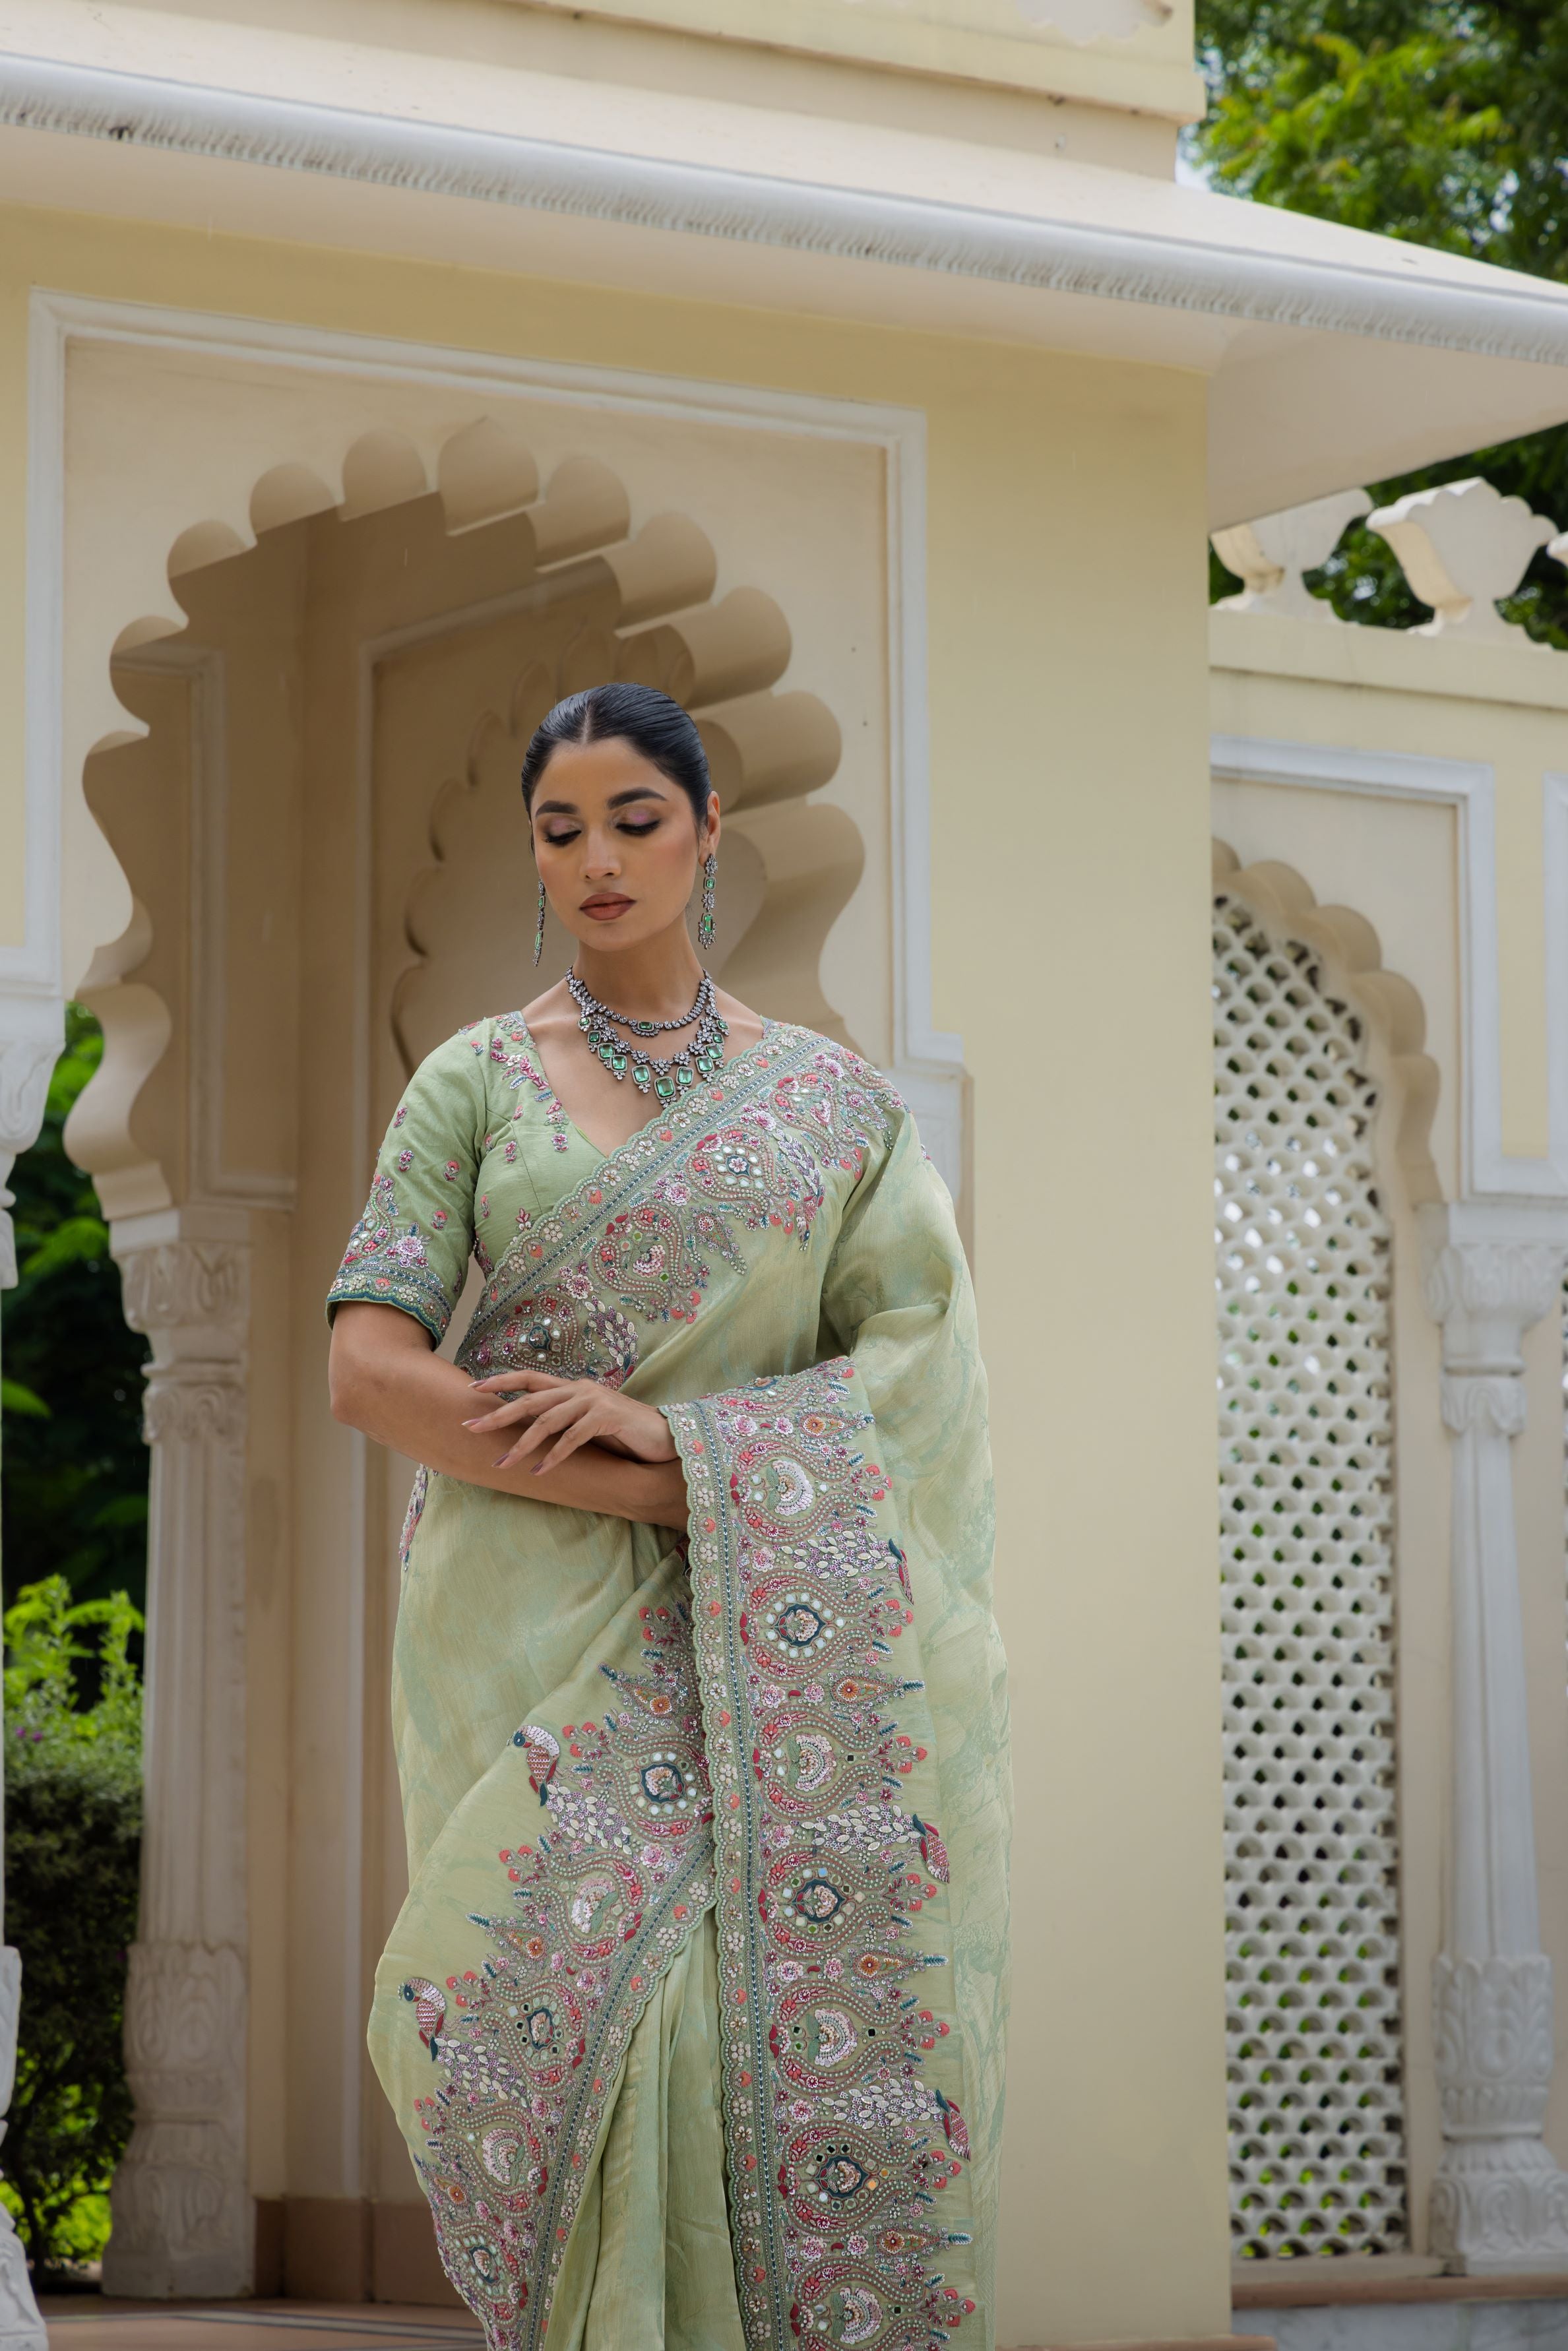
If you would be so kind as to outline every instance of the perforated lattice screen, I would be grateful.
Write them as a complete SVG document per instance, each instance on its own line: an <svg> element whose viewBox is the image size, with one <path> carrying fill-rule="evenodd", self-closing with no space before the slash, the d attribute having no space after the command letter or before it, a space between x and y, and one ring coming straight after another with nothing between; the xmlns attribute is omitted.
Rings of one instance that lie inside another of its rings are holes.
<svg viewBox="0 0 1568 2351"><path fill-rule="evenodd" d="M1233 2237L1241 2258L1396 2250L1406 2242L1395 1801L1387 1238L1370 1153L1375 1092L1359 1063L1361 1024L1323 991L1316 958L1303 945L1271 938L1239 902L1219 898L1215 912L1217 1286L1220 1332L1220 1510L1227 1723L1228 2002Z"/></svg>

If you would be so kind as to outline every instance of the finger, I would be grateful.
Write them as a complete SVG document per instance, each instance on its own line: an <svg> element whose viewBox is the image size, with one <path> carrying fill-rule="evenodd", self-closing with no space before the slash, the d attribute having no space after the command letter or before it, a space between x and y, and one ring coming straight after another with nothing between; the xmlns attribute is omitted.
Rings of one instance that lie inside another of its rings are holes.
<svg viewBox="0 0 1568 2351"><path fill-rule="evenodd" d="M533 1475L542 1475L559 1467L574 1452L591 1439L592 1430L585 1416L567 1428L559 1438L533 1467Z"/></svg>
<svg viewBox="0 0 1568 2351"><path fill-rule="evenodd" d="M528 1368L498 1373L470 1382L475 1390L490 1392L528 1387L570 1385L559 1374Z"/></svg>
<svg viewBox="0 0 1568 2351"><path fill-rule="evenodd" d="M553 1401L559 1401L564 1392L557 1390L514 1399L486 1414L466 1419L463 1423L464 1426L482 1433L495 1430L528 1417L544 1409Z"/></svg>
<svg viewBox="0 0 1568 2351"><path fill-rule="evenodd" d="M573 1397L542 1412L507 1453L502 1456L494 1466L511 1466L528 1456L586 1410L587 1400Z"/></svg>

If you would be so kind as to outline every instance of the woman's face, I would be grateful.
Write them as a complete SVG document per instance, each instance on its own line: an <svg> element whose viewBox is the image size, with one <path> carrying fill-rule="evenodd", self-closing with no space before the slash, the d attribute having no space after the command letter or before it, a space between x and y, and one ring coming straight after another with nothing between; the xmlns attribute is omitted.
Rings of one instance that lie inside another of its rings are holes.
<svg viewBox="0 0 1568 2351"><path fill-rule="evenodd" d="M640 946L683 920L699 862L717 842L717 797L710 797L707 822L699 835L687 795L620 737L557 747L538 780L531 810L533 842L538 871L553 911L578 940L609 953Z"/></svg>

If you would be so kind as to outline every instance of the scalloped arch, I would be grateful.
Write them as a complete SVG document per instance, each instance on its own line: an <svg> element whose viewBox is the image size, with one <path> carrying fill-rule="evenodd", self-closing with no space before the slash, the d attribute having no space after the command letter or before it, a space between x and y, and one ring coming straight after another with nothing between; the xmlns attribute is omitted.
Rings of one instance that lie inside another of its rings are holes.
<svg viewBox="0 0 1568 2351"><path fill-rule="evenodd" d="M234 477L192 483L192 510L166 540L165 594L119 618L112 653L124 656L187 628L176 582L188 571L248 551L262 533L330 510L347 521L435 495L448 538L503 522L524 530L540 606L580 596L591 614L539 675L525 643L508 708L475 713L471 752L460 777L433 778L427 868L409 877L405 927L411 959L392 984L393 1031L405 1056L447 991L443 977L470 967L478 927L458 901L493 878L462 812L505 771L528 706L611 675L658 684L693 710L705 739L730 830L728 917L718 941L734 987L752 988L798 1018L845 1033L816 976L822 944L862 873L864 846L852 820L833 807L799 805L835 773L841 743L833 714L812 694L777 690L791 659L790 628L778 603L758 587L739 585L715 601L718 562L704 532L683 512L654 515L632 536L630 500L619 475L598 457L566 457L544 484L525 437L490 413L468 414L431 433L372 427L338 444L302 410L297 448L256 466L254 445L225 452ZM176 1009L147 985L148 925L143 917L96 952L80 993L104 1023L104 1064L77 1107L72 1141L114 1216L176 1198L185 1179L138 1107L175 1026ZM138 872L150 850L105 808L97 821L132 900L149 900ZM94 712L93 754L146 732L105 679L114 707Z"/></svg>
<svg viewBox="0 0 1568 2351"><path fill-rule="evenodd" d="M1366 1020L1375 1056L1384 1062L1393 1115L1392 1145L1413 1206L1442 1199L1441 1186L1430 1146L1440 1084L1439 1066L1425 1050L1427 1021L1422 998L1409 979L1384 967L1379 938L1370 921L1351 907L1319 904L1310 885L1295 869L1279 861L1261 861L1244 868L1228 843L1212 842L1213 893L1238 898L1261 919L1323 956L1328 986L1351 1002Z"/></svg>

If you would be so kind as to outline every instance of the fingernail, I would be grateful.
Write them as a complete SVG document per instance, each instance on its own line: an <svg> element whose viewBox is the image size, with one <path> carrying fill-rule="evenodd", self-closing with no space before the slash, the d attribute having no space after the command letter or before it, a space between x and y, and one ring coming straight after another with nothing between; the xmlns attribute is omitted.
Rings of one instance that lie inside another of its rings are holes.
<svg viewBox="0 0 1568 2351"><path fill-rule="evenodd" d="M509 1457L506 1453L502 1456L497 1458L492 1466L498 1467L504 1465Z"/></svg>
<svg viewBox="0 0 1568 2351"><path fill-rule="evenodd" d="M466 1428L477 1428L480 1425L480 1416L466 1419L461 1424Z"/></svg>

